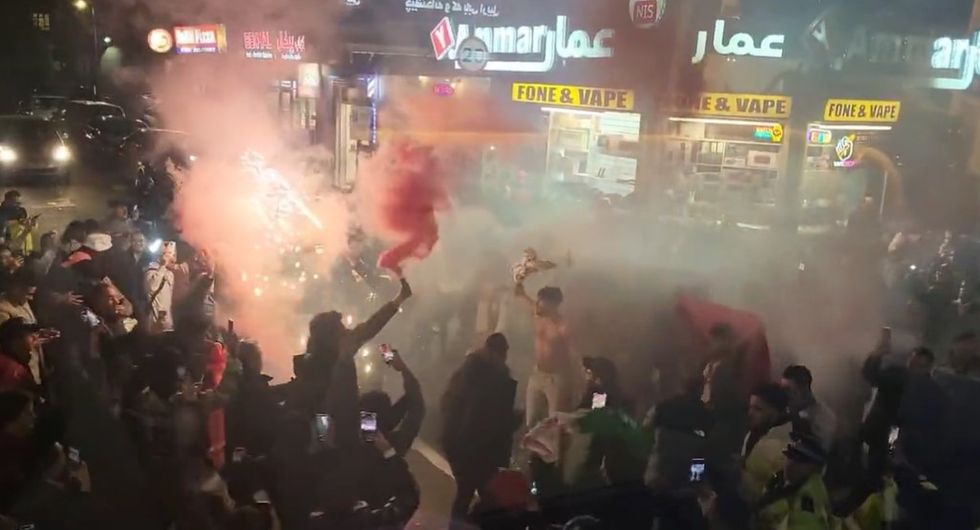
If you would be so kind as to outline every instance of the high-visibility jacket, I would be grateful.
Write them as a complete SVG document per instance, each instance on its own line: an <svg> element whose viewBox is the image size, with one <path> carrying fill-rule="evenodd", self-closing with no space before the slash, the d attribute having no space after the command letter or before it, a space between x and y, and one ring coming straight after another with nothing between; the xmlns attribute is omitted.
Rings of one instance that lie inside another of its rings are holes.
<svg viewBox="0 0 980 530"><path fill-rule="evenodd" d="M778 473L766 488L763 498L763 504L756 514L754 525L755 530L835 530L838 526L831 512L829 496L822 478L819 474L814 474L800 487L785 486L782 477L782 473Z"/></svg>
<svg viewBox="0 0 980 530"><path fill-rule="evenodd" d="M742 450L742 469L741 488L743 496L751 502L757 501L761 496L767 483L774 474L782 470L785 464L786 458L783 452L791 440L792 425L787 422L773 427L754 444L750 451L747 446L750 435L746 435Z"/></svg>

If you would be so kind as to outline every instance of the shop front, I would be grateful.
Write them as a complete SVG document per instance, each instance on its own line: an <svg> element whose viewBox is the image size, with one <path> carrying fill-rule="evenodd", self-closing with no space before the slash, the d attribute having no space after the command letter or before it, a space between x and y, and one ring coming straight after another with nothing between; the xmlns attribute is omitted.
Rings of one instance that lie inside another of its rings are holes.
<svg viewBox="0 0 980 530"><path fill-rule="evenodd" d="M672 58L667 54L638 54L637 49L654 49L671 17L669 5L659 0L642 1L614 0L621 10L583 0L550 0L532 3L515 0L501 0L491 5L447 4L440 10L437 2L402 3L387 14L387 21L400 20L398 47L388 37L385 47L366 45L352 46L352 54L379 56L367 72L379 77L383 86L378 139L382 144L389 129L383 118L388 98L409 89L423 97L492 109L493 116L469 132L483 134L487 141L472 156L482 161L478 180L491 184L496 180L519 181L537 193L553 185L589 195L626 196L634 192L642 170L640 147L645 118L649 117L654 94L663 89L663 77L655 74ZM457 104L446 108L466 108Z"/></svg>
<svg viewBox="0 0 980 530"><path fill-rule="evenodd" d="M317 122L326 67L320 64L304 34L282 28L256 27L241 27L219 23L200 24L153 28L147 35L147 44L152 51L164 58L169 72L185 71L218 72L234 68L235 82L247 81L260 84L266 96L265 110L272 115L283 133L296 145L309 145L318 141ZM218 75L195 75L188 78L204 79L216 84ZM193 89L205 92L219 87L202 85Z"/></svg>
<svg viewBox="0 0 980 530"><path fill-rule="evenodd" d="M784 139L787 121L792 110L792 98L781 95L722 93L702 93L691 101L682 102L668 118L664 154L669 170L667 192L671 216L714 222L729 222L752 227L770 226L774 221L779 186L784 174Z"/></svg>
<svg viewBox="0 0 980 530"><path fill-rule="evenodd" d="M808 123L806 130L806 156L800 185L801 227L816 229L845 226L850 215L866 202L874 206L879 215L883 215L890 188L897 186L895 168L886 152L889 133L898 122L901 110L901 102L896 100L863 100L833 98L826 100L821 120Z"/></svg>
<svg viewBox="0 0 980 530"><path fill-rule="evenodd" d="M525 104L546 118L545 177L548 181L585 186L604 195L626 196L634 192L636 187L639 144L641 129L641 114L636 111L636 96L634 90L537 83L515 82L510 85L512 101Z"/></svg>

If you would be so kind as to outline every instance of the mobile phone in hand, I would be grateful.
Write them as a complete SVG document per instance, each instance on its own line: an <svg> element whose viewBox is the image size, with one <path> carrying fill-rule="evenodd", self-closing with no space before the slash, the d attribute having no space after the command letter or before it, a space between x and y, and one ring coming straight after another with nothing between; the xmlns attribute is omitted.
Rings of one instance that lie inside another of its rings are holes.
<svg viewBox="0 0 980 530"><path fill-rule="evenodd" d="M77 466L81 464L80 454L77 448L69 447L67 450L67 459L72 465Z"/></svg>
<svg viewBox="0 0 980 530"><path fill-rule="evenodd" d="M706 470L706 464L704 458L692 458L689 470L689 482L696 484L703 482Z"/></svg>
<svg viewBox="0 0 980 530"><path fill-rule="evenodd" d="M598 392L592 394L592 410L598 409L605 408L607 401L607 394Z"/></svg>
<svg viewBox="0 0 980 530"><path fill-rule="evenodd" d="M394 354L389 345L387 344L382 344L379 346L379 350L385 363L390 365L394 358Z"/></svg>
<svg viewBox="0 0 980 530"><path fill-rule="evenodd" d="M323 442L327 441L330 433L332 422L331 416L328 414L316 414L315 421L315 428L317 437L319 441Z"/></svg>
<svg viewBox="0 0 980 530"><path fill-rule="evenodd" d="M373 412L362 411L360 415L360 423L362 439L366 442L371 442L374 440L378 430L377 414Z"/></svg>

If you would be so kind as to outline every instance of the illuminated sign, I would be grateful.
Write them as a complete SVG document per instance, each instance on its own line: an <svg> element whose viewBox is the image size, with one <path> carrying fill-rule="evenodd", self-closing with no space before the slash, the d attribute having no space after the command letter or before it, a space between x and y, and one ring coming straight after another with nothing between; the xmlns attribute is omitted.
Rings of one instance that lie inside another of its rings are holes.
<svg viewBox="0 0 980 530"><path fill-rule="evenodd" d="M272 38L270 32L266 31L249 31L243 33L243 43L246 57L256 59L273 59L274 57Z"/></svg>
<svg viewBox="0 0 980 530"><path fill-rule="evenodd" d="M410 13L421 11L435 11L446 14L455 13L460 13L467 16L473 16L496 17L500 15L499 9L496 4L482 3L476 4L469 2L463 2L447 0L405 0L405 12Z"/></svg>
<svg viewBox="0 0 980 530"><path fill-rule="evenodd" d="M809 144L824 145L828 145L832 143L832 133L830 130L814 128L809 128L807 135L807 140Z"/></svg>
<svg viewBox="0 0 980 530"><path fill-rule="evenodd" d="M694 109L697 114L718 116L780 119L789 117L791 107L791 98L786 96L749 94L721 93L701 93L694 105Z"/></svg>
<svg viewBox="0 0 980 530"><path fill-rule="evenodd" d="M275 33L268 31L249 31L243 33L243 44L246 58L270 60L277 58L284 60L302 61L305 50L305 36L292 34L287 31L279 31Z"/></svg>
<svg viewBox="0 0 980 530"><path fill-rule="evenodd" d="M173 48L174 42L173 37L169 31L161 28L157 28L150 31L147 36L147 42L150 49L157 53L167 53Z"/></svg>
<svg viewBox="0 0 980 530"><path fill-rule="evenodd" d="M647 29L652 27L659 23L663 17L665 9L666 0L630 0L629 7L631 19L635 26L642 29Z"/></svg>
<svg viewBox="0 0 980 530"><path fill-rule="evenodd" d="M610 110L615 111L631 111L634 107L634 92L630 90L530 83L512 83L512 97L513 101L529 103Z"/></svg>
<svg viewBox="0 0 980 530"><path fill-rule="evenodd" d="M854 134L844 136L839 139L835 147L835 150L838 160L834 161L834 166L838 167L848 168L856 166L856 161L853 159L855 146L854 142L855 138Z"/></svg>
<svg viewBox="0 0 980 530"><path fill-rule="evenodd" d="M297 61L302 60L302 57L306 50L305 43L305 35L299 35L293 34L287 31L279 31L276 43L276 48L280 58L284 60L292 60Z"/></svg>
<svg viewBox="0 0 980 530"><path fill-rule="evenodd" d="M891 123L898 122L901 107L901 103L897 101L875 100L859 100L829 99L826 104L823 120L831 122Z"/></svg>
<svg viewBox="0 0 980 530"><path fill-rule="evenodd" d="M775 124L771 126L760 126L755 128L753 135L754 139L769 141L773 143L781 143L783 138L784 130L782 124Z"/></svg>
<svg viewBox="0 0 980 530"><path fill-rule="evenodd" d="M773 34L762 38L757 48L754 39L749 33L736 33L729 38L726 44L724 35L725 27L725 20L716 20L713 35L711 41L712 47L716 53L720 55L751 56L765 58L781 58L783 54L782 46L785 40L785 35ZM700 63L706 55L708 42L708 31L698 31L695 54L692 58L692 64Z"/></svg>
<svg viewBox="0 0 980 530"><path fill-rule="evenodd" d="M184 26L175 26L174 31L176 53L180 54L223 53L227 48L227 42L224 24L208 24L206 25Z"/></svg>
<svg viewBox="0 0 980 530"><path fill-rule="evenodd" d="M490 57L483 69L487 71L532 72L547 72L553 69L557 59L592 59L613 57L613 51L610 43L614 35L614 29L601 29L592 36L586 30L570 30L567 16L557 15L554 29L547 25L525 26L481 26L473 27L464 23L457 24L454 31L453 24L449 17L443 17L430 33L430 39L436 59L453 61L457 69L462 69L459 46L472 35L484 42ZM516 58L504 60L499 56L525 56L529 59Z"/></svg>
<svg viewBox="0 0 980 530"><path fill-rule="evenodd" d="M298 97L315 98L319 96L321 84L320 73L320 68L318 64L314 63L302 63L297 67L298 90Z"/></svg>
<svg viewBox="0 0 980 530"><path fill-rule="evenodd" d="M931 87L948 90L964 90L970 87L976 75L980 75L980 30L970 38L963 38L955 39L948 37L937 38L933 43L933 52L931 60L931 67L938 70L957 70L956 78L936 78L931 80Z"/></svg>
<svg viewBox="0 0 980 530"><path fill-rule="evenodd" d="M455 93L455 89L452 83L441 82L443 83L437 83L433 85L433 91L436 95L443 96L451 96Z"/></svg>

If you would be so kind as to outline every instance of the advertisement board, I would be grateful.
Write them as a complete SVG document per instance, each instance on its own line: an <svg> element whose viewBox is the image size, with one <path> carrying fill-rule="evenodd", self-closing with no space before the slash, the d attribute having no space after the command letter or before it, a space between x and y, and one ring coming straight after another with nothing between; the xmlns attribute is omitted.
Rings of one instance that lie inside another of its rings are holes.
<svg viewBox="0 0 980 530"><path fill-rule="evenodd" d="M190 26L174 26L174 47L177 54L207 54L224 53L227 49L227 40L225 26L221 24L203 24Z"/></svg>

